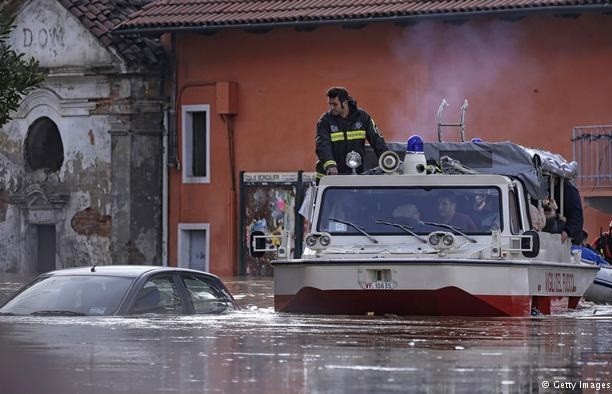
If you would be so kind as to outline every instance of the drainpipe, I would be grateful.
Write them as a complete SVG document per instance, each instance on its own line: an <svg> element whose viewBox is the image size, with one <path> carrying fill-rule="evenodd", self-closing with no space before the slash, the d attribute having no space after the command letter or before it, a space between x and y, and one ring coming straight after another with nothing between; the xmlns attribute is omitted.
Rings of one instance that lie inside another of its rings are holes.
<svg viewBox="0 0 612 394"><path fill-rule="evenodd" d="M162 266L168 266L168 110L164 112L163 127L164 128L162 142L163 151L162 160Z"/></svg>
<svg viewBox="0 0 612 394"><path fill-rule="evenodd" d="M162 266L167 267L168 265L168 113L167 109L164 113L164 122L163 120L164 133L162 137Z"/></svg>
<svg viewBox="0 0 612 394"><path fill-rule="evenodd" d="M179 168L176 149L178 139L176 135L177 130L176 123L176 106L178 89L177 88L177 69L176 52L175 48L176 42L175 34L171 33L170 52L170 92L171 90L169 108L165 111L164 118L164 132L162 142L163 149L162 162L163 169L162 172L162 266L168 266L169 232L169 184L168 180L170 167ZM169 137L174 139L172 146L173 152L169 153ZM169 161L172 156L172 162Z"/></svg>
<svg viewBox="0 0 612 394"><path fill-rule="evenodd" d="M235 157L234 134L234 126L235 114L220 114L221 117L227 128L227 134L228 138L229 150L228 154L230 163L231 189L234 199L236 196L236 175L235 171L236 165Z"/></svg>
<svg viewBox="0 0 612 394"><path fill-rule="evenodd" d="M242 240L240 238L240 229L237 222L238 212L238 204L236 182L236 170L235 150L234 127L234 122L236 114L220 114L221 118L227 126L228 149L229 163L229 167L231 179L231 197L228 212L230 227L229 225L228 233L229 239L235 239L236 248L230 248L229 253L229 259L233 266L235 272L240 272L238 260L239 253ZM231 238L233 233L236 238Z"/></svg>
<svg viewBox="0 0 612 394"><path fill-rule="evenodd" d="M237 259L240 253L240 247L241 243L240 234L241 232L237 222L238 212L238 197L237 192L235 146L235 137L234 133L235 119L238 113L238 84L235 82L225 81L216 83L216 105L217 113L221 118L225 124L227 129L228 153L230 178L231 182L230 201L228 208L228 214L230 226L228 228L228 239L235 241L235 248L229 248L229 259L232 264L234 272L238 272L239 270Z"/></svg>

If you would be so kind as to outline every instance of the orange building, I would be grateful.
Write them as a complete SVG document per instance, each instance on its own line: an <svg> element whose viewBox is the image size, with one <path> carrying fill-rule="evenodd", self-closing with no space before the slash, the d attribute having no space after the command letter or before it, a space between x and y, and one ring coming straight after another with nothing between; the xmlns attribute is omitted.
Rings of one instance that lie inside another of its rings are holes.
<svg viewBox="0 0 612 394"><path fill-rule="evenodd" d="M169 136L177 135L177 165L168 169L168 265L182 265L198 256L190 245L207 244L204 268L221 275L237 274L240 249L238 221L244 201L238 201L240 172L284 172L313 171L315 123L327 107L326 88L336 85L347 87L357 103L371 114L388 141L404 141L415 132L428 140L437 140L436 112L443 98L451 104L444 114L446 121L458 121L462 102L467 98L466 136L491 141L511 141L556 152L571 160L574 155L573 130L578 127L611 125L612 59L612 21L606 1L557 1L553 7L538 1L506 1L502 7L491 1L460 2L386 1L361 0L345 6L327 2L251 1L211 2L192 0L178 3L156 0L118 26L117 33L163 34L175 69L170 72L168 87L177 119L169 118ZM600 165L603 184L583 190L583 196L607 197L594 208L585 200L585 221L588 232L595 235L603 225L606 229L612 213L612 168L609 149L604 152ZM445 140L457 140L460 134L445 131ZM603 131L603 138L610 140L611 131Z"/></svg>

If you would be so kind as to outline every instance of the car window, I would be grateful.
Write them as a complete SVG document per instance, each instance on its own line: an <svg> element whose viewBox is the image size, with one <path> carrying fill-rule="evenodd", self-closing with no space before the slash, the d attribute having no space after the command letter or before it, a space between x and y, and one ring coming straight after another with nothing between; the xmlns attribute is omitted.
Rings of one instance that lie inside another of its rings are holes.
<svg viewBox="0 0 612 394"><path fill-rule="evenodd" d="M183 303L176 285L172 276L164 276L150 279L146 282L137 295L131 314L153 313L160 314L180 314L184 312Z"/></svg>
<svg viewBox="0 0 612 394"><path fill-rule="evenodd" d="M117 308L131 283L131 278L84 275L63 275L43 278L32 284L3 307L1 312L20 314L77 314L101 316L113 314Z"/></svg>
<svg viewBox="0 0 612 394"><path fill-rule="evenodd" d="M206 278L194 275L182 276L186 288L187 288L195 313L201 314L220 313L230 309L234 309L233 303L228 295L222 289L215 285L211 281Z"/></svg>

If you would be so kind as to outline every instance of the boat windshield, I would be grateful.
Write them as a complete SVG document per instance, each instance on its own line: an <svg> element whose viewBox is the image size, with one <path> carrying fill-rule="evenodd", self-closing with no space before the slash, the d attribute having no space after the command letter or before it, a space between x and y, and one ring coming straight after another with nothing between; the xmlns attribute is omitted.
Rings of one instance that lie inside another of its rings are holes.
<svg viewBox="0 0 612 394"><path fill-rule="evenodd" d="M500 190L496 187L486 187L363 187L357 188L329 187L324 190L318 221L317 230L328 232L335 235L355 235L360 234L355 228L329 218L334 218L353 223L371 235L411 235L398 226L392 226L384 223L392 223L407 226L417 234L427 234L441 228L430 223L446 224L459 229L465 234L480 235L491 234L492 230L502 229L502 223Z"/></svg>

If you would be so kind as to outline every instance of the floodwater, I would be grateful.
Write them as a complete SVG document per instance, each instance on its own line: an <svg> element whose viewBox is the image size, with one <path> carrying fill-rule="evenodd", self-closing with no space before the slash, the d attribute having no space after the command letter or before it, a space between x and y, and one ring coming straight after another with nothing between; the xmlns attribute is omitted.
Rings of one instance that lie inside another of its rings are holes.
<svg viewBox="0 0 612 394"><path fill-rule="evenodd" d="M272 279L225 278L226 282L244 310L220 316L146 318L0 317L0 390L1 394L24 393L196 393L209 392L232 393L375 393L391 392L438 393L576 393L612 392L612 307L582 303L579 309L562 316L526 318L477 318L305 316L276 313L272 307ZM25 278L0 274L0 301L18 288Z"/></svg>

